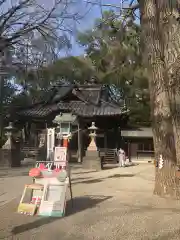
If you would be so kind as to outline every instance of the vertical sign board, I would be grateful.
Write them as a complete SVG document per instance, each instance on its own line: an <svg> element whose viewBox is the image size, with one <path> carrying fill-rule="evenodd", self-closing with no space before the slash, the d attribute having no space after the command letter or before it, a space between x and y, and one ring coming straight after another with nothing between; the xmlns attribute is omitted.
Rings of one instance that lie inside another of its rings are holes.
<svg viewBox="0 0 180 240"><path fill-rule="evenodd" d="M26 214L30 215L34 215L37 211L41 202L41 200L43 196L44 189L44 185L40 184L26 184L18 207L18 213ZM38 195L34 192L37 192L38 190Z"/></svg>
<svg viewBox="0 0 180 240"><path fill-rule="evenodd" d="M56 165L58 164L63 167L66 167L67 163L67 148L65 147L55 147L54 160L54 164Z"/></svg>
<svg viewBox="0 0 180 240"><path fill-rule="evenodd" d="M37 214L43 216L61 217L65 215L66 199L66 194L69 183L69 178L65 169L61 169L62 166L62 168L67 167L67 148L65 147L55 147L54 160L55 161L50 161L45 164L42 162L38 162L36 166L36 167L40 168L42 174L42 178L35 178L35 183L37 184L41 184L44 186L43 193L40 194L40 193L39 189L33 192L32 196L32 200L36 199L40 200L40 205ZM54 143L54 142L50 140L49 143L49 150L51 150ZM54 165L56 169L52 170L52 169L52 165ZM49 137L50 133L48 136Z"/></svg>
<svg viewBox="0 0 180 240"><path fill-rule="evenodd" d="M47 157L48 161L50 159L51 161L51 156L54 150L55 140L55 129L53 128L48 128L47 131Z"/></svg>
<svg viewBox="0 0 180 240"><path fill-rule="evenodd" d="M61 217L65 215L66 198L67 184L68 184L66 180L65 182L61 182L58 184L50 184L46 185L45 190L44 189L45 193L43 195L43 199L42 199L38 215L42 216L46 216Z"/></svg>
<svg viewBox="0 0 180 240"><path fill-rule="evenodd" d="M65 215L66 199L66 195L67 189L69 182L69 177L62 177L64 176L63 171L67 172L65 171L67 170L62 170L58 173L60 174L60 178L56 177L58 178L53 177L48 179L46 185L44 189L43 199L42 199L38 215L44 216L61 217ZM67 148L65 147L55 147L54 156L54 161L53 163L56 167L56 169L67 166Z"/></svg>

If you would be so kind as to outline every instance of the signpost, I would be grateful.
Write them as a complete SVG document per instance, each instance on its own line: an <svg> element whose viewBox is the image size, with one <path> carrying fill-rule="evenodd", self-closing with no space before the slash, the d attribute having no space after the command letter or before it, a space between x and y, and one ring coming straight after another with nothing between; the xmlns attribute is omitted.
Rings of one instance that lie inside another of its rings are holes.
<svg viewBox="0 0 180 240"><path fill-rule="evenodd" d="M66 199L67 188L69 184L71 197L72 207L73 205L73 201L71 184L70 171L68 164L67 157L67 147L55 147L54 157L54 161L42 161L36 162L36 166L35 171L40 170L40 174L34 176L34 186L39 185L43 186L43 193L39 190L33 191L30 202L32 208L34 203L35 205L33 209L37 209L37 201L38 203L38 208L37 215L44 216L61 217L65 215ZM31 211L31 215L36 213L35 211ZM23 208L18 208L18 213ZM31 172L31 177L33 172L34 168ZM22 200L20 204L22 205Z"/></svg>
<svg viewBox="0 0 180 240"><path fill-rule="evenodd" d="M54 163L57 163L58 162L62 164L63 167L64 165L64 168L67 164L67 148L65 147L55 147L54 158Z"/></svg>
<svg viewBox="0 0 180 240"><path fill-rule="evenodd" d="M58 184L54 184L48 183L45 188L38 215L42 216L46 216L61 217L65 215L66 197L67 187L68 183L69 182L65 181Z"/></svg>

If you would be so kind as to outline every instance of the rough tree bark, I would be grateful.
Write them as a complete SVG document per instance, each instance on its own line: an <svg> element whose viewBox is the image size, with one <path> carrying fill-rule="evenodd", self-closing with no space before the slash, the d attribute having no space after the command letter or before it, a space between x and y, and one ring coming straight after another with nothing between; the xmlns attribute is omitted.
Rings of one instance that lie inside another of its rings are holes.
<svg viewBox="0 0 180 240"><path fill-rule="evenodd" d="M162 41L160 34L159 24L159 20L157 12L156 0L139 0L140 6L141 19L142 31L143 49L144 61L147 68L149 83L150 97L152 117L152 123L154 139L155 155L156 160L159 160L161 154L164 161L164 167L161 169L156 168L155 173L155 183L154 194L161 196L167 196L176 197L178 196L176 184L177 185L175 176L176 156L174 143L174 139L172 123L171 114L165 79L165 72L164 51Z"/></svg>
<svg viewBox="0 0 180 240"><path fill-rule="evenodd" d="M157 3L158 5L158 10L160 13L161 22L163 39L165 48L164 49L164 56L166 68L167 78L166 80L167 82L168 95L171 109L174 134L175 145L176 149L176 153L177 165L180 165L180 114L179 116L180 110L180 31L179 10L178 1L161 0Z"/></svg>

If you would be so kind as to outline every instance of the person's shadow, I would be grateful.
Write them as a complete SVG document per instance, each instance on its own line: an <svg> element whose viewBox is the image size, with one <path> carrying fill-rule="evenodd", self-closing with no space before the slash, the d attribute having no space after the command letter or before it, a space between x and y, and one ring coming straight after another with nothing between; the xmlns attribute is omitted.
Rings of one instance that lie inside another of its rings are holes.
<svg viewBox="0 0 180 240"><path fill-rule="evenodd" d="M67 203L66 208L66 212L65 217L67 217L78 212L80 212L89 208L93 208L94 207L98 204L102 202L111 198L111 196L93 195L95 196L91 196L77 197L73 199L73 208L71 200L68 200ZM22 233L42 226L60 219L61 218L53 217L43 217L38 219L33 222L28 223L17 226L12 229L12 232L14 235Z"/></svg>

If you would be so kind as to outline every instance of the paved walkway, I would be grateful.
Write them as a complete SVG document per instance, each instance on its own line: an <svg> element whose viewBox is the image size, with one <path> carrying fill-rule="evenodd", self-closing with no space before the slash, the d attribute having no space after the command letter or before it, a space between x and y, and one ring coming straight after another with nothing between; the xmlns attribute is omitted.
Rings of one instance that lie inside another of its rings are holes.
<svg viewBox="0 0 180 240"><path fill-rule="evenodd" d="M128 240L170 240L179 239L180 231L180 203L177 201L166 200L152 195L154 181L153 176L154 166L143 164L142 165L125 168L117 168L100 172L89 172L77 167L73 169L72 174L74 202L74 210L68 205L66 217L61 219L53 218L30 217L17 214L16 211L18 203L18 198L1 207L0 228L0 239L25 240L44 240L48 239L57 240L119 240L123 239ZM19 196L28 177L24 176L12 177L7 180L5 176L1 181L5 183L12 184L12 188L6 191L12 197Z"/></svg>
<svg viewBox="0 0 180 240"><path fill-rule="evenodd" d="M22 168L12 169L0 168L0 208L9 202L16 198L21 194L25 183L31 182L31 180L28 176L28 168L24 168L26 167Z"/></svg>

